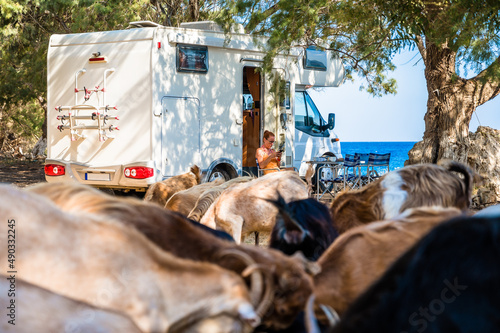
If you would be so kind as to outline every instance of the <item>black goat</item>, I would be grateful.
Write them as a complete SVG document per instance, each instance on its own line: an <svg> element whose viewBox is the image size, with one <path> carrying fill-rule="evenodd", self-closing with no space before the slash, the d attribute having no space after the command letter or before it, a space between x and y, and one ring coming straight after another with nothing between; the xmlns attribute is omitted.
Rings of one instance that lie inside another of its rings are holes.
<svg viewBox="0 0 500 333"><path fill-rule="evenodd" d="M325 251L338 235L334 227L329 210L325 205L311 198L301 200L293 201L287 204L280 194L277 201L271 201L279 210L274 227L271 234L270 247L279 250L288 255L291 255L300 250L308 260L316 261L319 257Z"/></svg>
<svg viewBox="0 0 500 333"><path fill-rule="evenodd" d="M433 333L457 332L464 333L491 333L500 331L500 252L500 215L495 217L458 217L439 225L395 262L381 278L375 283L350 306L333 332L340 333L354 332L359 333L377 332L392 333L420 332Z"/></svg>
<svg viewBox="0 0 500 333"><path fill-rule="evenodd" d="M306 258L315 262L338 236L338 233L334 227L329 210L326 206L314 199L309 198L301 200L293 201L287 204L281 195L278 192L278 199L274 201L270 200L279 210L274 228L271 233L270 248L276 249L288 255L291 255L299 251L303 253ZM303 310L288 328L281 330L265 330L266 333L301 333L306 332L305 314ZM327 330L322 325L320 331ZM258 327L255 332L261 332Z"/></svg>

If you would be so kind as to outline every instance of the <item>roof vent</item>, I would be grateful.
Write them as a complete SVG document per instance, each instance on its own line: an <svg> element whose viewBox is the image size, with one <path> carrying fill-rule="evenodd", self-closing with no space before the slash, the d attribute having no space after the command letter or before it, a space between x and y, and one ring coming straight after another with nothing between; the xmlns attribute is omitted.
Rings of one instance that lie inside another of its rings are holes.
<svg viewBox="0 0 500 333"><path fill-rule="evenodd" d="M130 22L128 28L150 28L161 27L161 25L150 21L133 21L135 22Z"/></svg>
<svg viewBox="0 0 500 333"><path fill-rule="evenodd" d="M222 32L223 30L216 22L212 21L200 21L198 22L185 22L180 24L181 29L182 28L195 29L213 31Z"/></svg>
<svg viewBox="0 0 500 333"><path fill-rule="evenodd" d="M223 28L213 21L200 21L198 22L185 22L180 24L180 27L183 28L195 29L204 30L210 31L223 32ZM242 24L236 23L231 28L231 32L234 33L244 34L245 32L244 28Z"/></svg>

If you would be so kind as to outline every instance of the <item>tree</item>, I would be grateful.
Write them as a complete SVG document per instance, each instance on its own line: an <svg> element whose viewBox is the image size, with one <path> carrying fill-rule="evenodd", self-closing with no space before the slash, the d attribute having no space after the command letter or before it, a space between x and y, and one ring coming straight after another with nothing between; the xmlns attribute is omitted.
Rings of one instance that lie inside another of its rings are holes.
<svg viewBox="0 0 500 333"><path fill-rule="evenodd" d="M91 0L0 0L0 150L2 149L4 137L8 132L27 137L46 138L46 100L47 86L46 55L50 36L57 33L61 34L126 29L130 21L149 20L169 26L177 26L182 22L209 19L216 13L217 6L215 1L193 0L130 0L126 1L114 0L99 1Z"/></svg>
<svg viewBox="0 0 500 333"><path fill-rule="evenodd" d="M387 76L387 72L396 69L391 58L401 50L418 48L424 64L428 93L427 112L425 116L425 130L422 141L416 144L409 154L409 163L435 163L444 157L467 163L469 144L469 126L472 115L476 108L500 94L500 2L496 0L360 0L278 0L272 1L246 0L228 1L224 5L227 9L219 20L227 27L236 20L244 25L249 33L269 35L267 62L279 52L288 52L291 46L302 46L317 45L334 51L343 59L347 79L353 80L353 73L364 78L366 84L363 88L373 95L396 93L396 81ZM470 72L477 73L469 78L465 78Z"/></svg>

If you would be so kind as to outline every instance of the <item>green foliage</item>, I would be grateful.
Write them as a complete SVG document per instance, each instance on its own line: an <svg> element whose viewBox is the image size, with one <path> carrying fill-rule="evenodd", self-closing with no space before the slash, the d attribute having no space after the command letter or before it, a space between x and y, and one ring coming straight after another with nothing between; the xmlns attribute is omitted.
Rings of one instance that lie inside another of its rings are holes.
<svg viewBox="0 0 500 333"><path fill-rule="evenodd" d="M12 113L11 117L12 123L10 130L15 133L22 133L24 137L33 138L38 138L42 130L42 126L44 123L44 111L40 112L41 110L40 105L36 102L31 102L26 104L19 107L16 111Z"/></svg>
<svg viewBox="0 0 500 333"><path fill-rule="evenodd" d="M256 0L226 0L218 20L227 26L234 22L244 23L248 32L269 37L267 62L281 52L287 53L292 46L325 45L343 60L346 71L346 78L351 80L356 76L366 79L365 89L373 95L378 95L396 92L396 82L386 74L395 69L392 59L396 53L406 49L415 49L418 40L422 40L424 49L431 44L436 45L437 49L448 48L457 55L457 69L466 72L470 69L476 73L488 67L488 80L493 79L499 56L500 4L498 0L363 0L344 0L340 1L324 0L276 0L272 1Z"/></svg>
<svg viewBox="0 0 500 333"><path fill-rule="evenodd" d="M153 0L107 0L103 1L87 0L0 0L0 129L14 130L23 136L28 137L41 135L41 128L45 112L47 83L46 58L49 39L52 34L75 33L97 31L125 29L131 21L150 20L165 25L178 25L182 22L210 19L217 13L218 4L214 1L194 0L171 0L167 1Z"/></svg>

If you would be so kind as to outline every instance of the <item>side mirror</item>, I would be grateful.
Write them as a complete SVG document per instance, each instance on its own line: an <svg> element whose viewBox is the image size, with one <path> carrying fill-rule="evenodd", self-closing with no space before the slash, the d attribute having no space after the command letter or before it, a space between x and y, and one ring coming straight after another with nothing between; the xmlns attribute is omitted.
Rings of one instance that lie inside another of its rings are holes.
<svg viewBox="0 0 500 333"><path fill-rule="evenodd" d="M335 126L335 114L333 113L329 113L328 118L328 126L330 130L333 130Z"/></svg>

